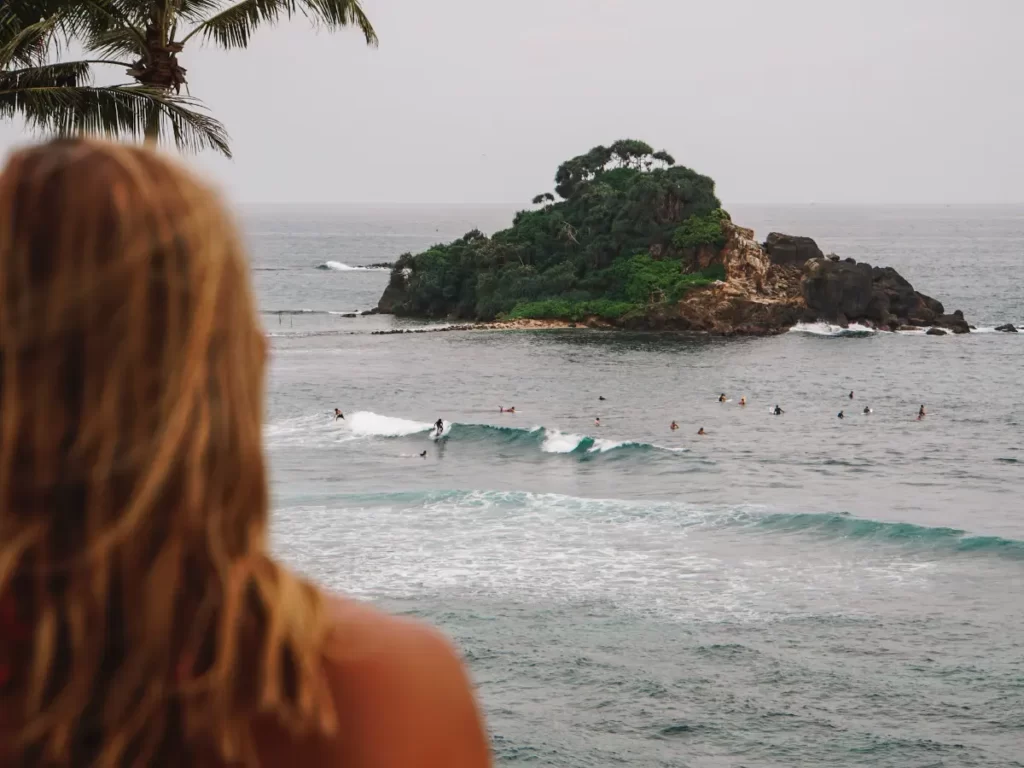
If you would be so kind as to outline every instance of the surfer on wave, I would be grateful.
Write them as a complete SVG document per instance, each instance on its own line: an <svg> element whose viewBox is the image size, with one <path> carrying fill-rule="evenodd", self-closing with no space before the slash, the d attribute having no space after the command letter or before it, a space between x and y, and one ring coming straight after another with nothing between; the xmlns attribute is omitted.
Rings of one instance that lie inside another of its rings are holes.
<svg viewBox="0 0 1024 768"><path fill-rule="evenodd" d="M334 410L335 420L344 420L344 416L340 409L336 408Z"/></svg>

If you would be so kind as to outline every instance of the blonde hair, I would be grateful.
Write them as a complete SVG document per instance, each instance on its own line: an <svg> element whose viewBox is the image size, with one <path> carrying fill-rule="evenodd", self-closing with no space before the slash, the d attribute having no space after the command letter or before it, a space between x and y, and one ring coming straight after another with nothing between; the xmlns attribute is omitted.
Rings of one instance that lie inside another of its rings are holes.
<svg viewBox="0 0 1024 768"><path fill-rule="evenodd" d="M14 153L0 177L0 598L21 634L0 628L0 663L7 664L7 684L0 686L0 759L6 747L21 765L113 766L175 764L204 760L255 763L253 719L268 715L293 733L334 731L334 714L320 664L328 625L323 597L266 555L268 491L261 441L265 340L259 326L240 240L215 193L175 164L148 150L89 140L62 140Z"/></svg>

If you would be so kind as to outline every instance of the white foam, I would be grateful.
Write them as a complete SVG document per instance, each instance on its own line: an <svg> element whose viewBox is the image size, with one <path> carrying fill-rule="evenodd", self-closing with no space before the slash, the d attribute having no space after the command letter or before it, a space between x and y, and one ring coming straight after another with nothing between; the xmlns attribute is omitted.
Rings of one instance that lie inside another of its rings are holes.
<svg viewBox="0 0 1024 768"><path fill-rule="evenodd" d="M987 326L985 327L978 327L971 331L971 333L985 334L996 333L1008 336L1024 336L1024 332L1019 332L1015 334L1011 332L999 331L996 330L996 326ZM1024 323L1012 323L1017 329L1024 329Z"/></svg>
<svg viewBox="0 0 1024 768"><path fill-rule="evenodd" d="M906 590L926 586L934 567L926 561L852 543L838 559L833 550L789 536L768 537L736 527L770 510L754 506L701 507L683 502L629 502L521 492L477 491L376 499L355 497L329 505L276 510L273 517L274 547L299 568L330 587L373 598L509 599L518 602L601 601L628 611L679 620L757 620L769 616L828 613L844 603L870 613L872 600L890 601L895 589L906 599Z"/></svg>
<svg viewBox="0 0 1024 768"><path fill-rule="evenodd" d="M557 430L545 430L545 438L541 447L542 451L548 453L557 453L564 454L573 452L585 438L581 435L569 433L563 433Z"/></svg>
<svg viewBox="0 0 1024 768"><path fill-rule="evenodd" d="M346 416L346 424L353 435L362 437L366 436L395 437L412 435L428 431L432 428L432 424L360 411Z"/></svg>
<svg viewBox="0 0 1024 768"><path fill-rule="evenodd" d="M593 440L593 445L589 448L588 452L593 453L603 453L630 445L637 445L637 443L630 441L618 441L607 439L598 438Z"/></svg>
<svg viewBox="0 0 1024 768"><path fill-rule="evenodd" d="M388 268L382 267L351 266L340 262L329 260L320 265L320 268L332 271L389 271Z"/></svg>
<svg viewBox="0 0 1024 768"><path fill-rule="evenodd" d="M852 323L845 328L844 327L823 322L815 323L798 323L788 330L791 333L801 333L822 336L840 336L863 335L878 333L875 329L860 324Z"/></svg>
<svg viewBox="0 0 1024 768"><path fill-rule="evenodd" d="M356 439L353 435L345 430L344 421L335 419L333 413L322 413L289 418L267 424L264 428L264 441L267 448L275 448L287 446L322 446Z"/></svg>

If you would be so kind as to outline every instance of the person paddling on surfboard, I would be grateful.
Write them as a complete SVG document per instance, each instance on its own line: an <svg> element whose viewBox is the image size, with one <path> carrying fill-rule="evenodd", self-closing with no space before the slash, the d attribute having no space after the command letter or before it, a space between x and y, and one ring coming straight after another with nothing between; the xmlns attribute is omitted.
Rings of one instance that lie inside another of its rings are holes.
<svg viewBox="0 0 1024 768"><path fill-rule="evenodd" d="M721 403L723 403L727 401L727 399L725 393L721 393L719 399L717 400Z"/></svg>

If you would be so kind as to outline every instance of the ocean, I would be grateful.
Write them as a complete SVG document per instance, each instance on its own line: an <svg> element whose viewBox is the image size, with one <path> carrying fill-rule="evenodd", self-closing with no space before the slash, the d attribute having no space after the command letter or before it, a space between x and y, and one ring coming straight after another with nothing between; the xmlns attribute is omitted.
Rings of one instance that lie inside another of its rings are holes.
<svg viewBox="0 0 1024 768"><path fill-rule="evenodd" d="M964 312L979 332L945 338L806 325L772 338L722 338L577 330L485 331L374 335L373 330L429 328L431 324L379 316L345 317L375 305L389 272L367 267L479 229L489 233L511 223L511 206L244 208L240 216L252 256L254 281L272 349L265 440L273 477L272 546L293 567L329 587L439 625L461 648L479 689L498 765L725 768L787 766L1024 766L1024 408L1020 383L1024 336L993 332L998 323L1024 324L1024 207L729 207L739 225L815 237L824 251L895 267L919 289ZM428 429L439 417L453 424L446 440L431 441Z"/></svg>

